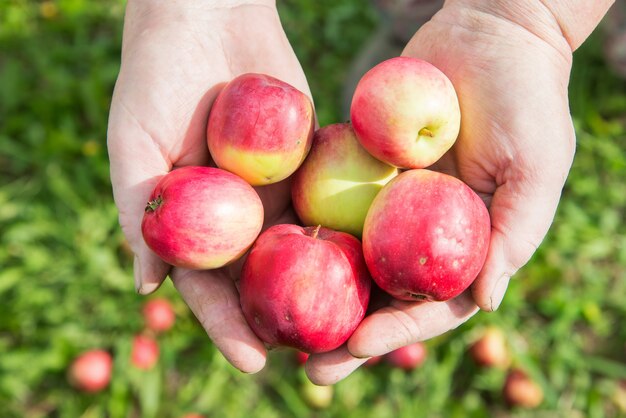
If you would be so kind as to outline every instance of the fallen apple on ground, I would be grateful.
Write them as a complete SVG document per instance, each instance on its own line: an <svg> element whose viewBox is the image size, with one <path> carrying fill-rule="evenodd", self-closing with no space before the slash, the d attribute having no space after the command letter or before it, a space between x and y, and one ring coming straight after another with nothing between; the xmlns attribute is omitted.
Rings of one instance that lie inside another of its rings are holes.
<svg viewBox="0 0 626 418"><path fill-rule="evenodd" d="M312 104L307 95L285 82L264 74L247 73L237 77L225 85L212 106L209 117L207 129L207 140L210 153L218 167L232 172L240 176L252 185L263 185L277 182L290 176L301 164L310 149L314 126L314 112Z"/></svg>
<svg viewBox="0 0 626 418"><path fill-rule="evenodd" d="M349 123L338 123L321 128L315 132L312 148L304 162L294 175L292 186L292 200L295 211L304 225L320 225L361 237L365 217L373 199L383 186L398 174L397 169L375 158L360 145Z"/></svg>
<svg viewBox="0 0 626 418"><path fill-rule="evenodd" d="M161 298L155 298L147 301L142 308L142 313L145 325L149 329L157 333L167 331L174 325L176 318L172 305L167 299Z"/></svg>
<svg viewBox="0 0 626 418"><path fill-rule="evenodd" d="M437 161L456 141L460 128L460 107L454 87L446 75L430 63L419 59L407 57L395 57L382 62L368 71L357 84L352 100L350 114L354 129L361 143L373 156L394 166L405 168L425 168Z"/></svg>
<svg viewBox="0 0 626 418"><path fill-rule="evenodd" d="M508 374L503 389L503 396L508 405L523 408L535 408L540 405L543 400L543 391L540 386L536 383L523 371L519 369L513 369Z"/></svg>
<svg viewBox="0 0 626 418"><path fill-rule="evenodd" d="M98 349L94 349L85 352L79 355L70 365L68 377L70 384L80 390L91 393L99 392L107 387L111 379L113 363L112 356L106 351Z"/></svg>
<svg viewBox="0 0 626 418"><path fill-rule="evenodd" d="M473 360L479 365L485 367L492 367L504 369L510 365L510 356L506 341L506 337L504 333L501 329L494 326L489 326L482 331L478 339L472 345L470 349L470 354Z"/></svg>
<svg viewBox="0 0 626 418"><path fill-rule="evenodd" d="M490 237L490 219L485 203L464 183L455 177L424 169L414 169L402 173L388 183L375 198L366 217L363 236L363 249L366 262L372 277L379 287L396 298L404 300L421 300L444 301L459 295L475 280L485 261Z"/></svg>
<svg viewBox="0 0 626 418"><path fill-rule="evenodd" d="M135 367L142 370L149 370L157 363L160 353L159 346L156 340L146 335L135 335L132 341L131 356L131 364Z"/></svg>
<svg viewBox="0 0 626 418"><path fill-rule="evenodd" d="M321 227L304 227L287 224L279 224L271 227L261 234L253 246L243 266L240 282L240 298L242 310L249 325L259 338L272 346L289 346L308 353L318 353L333 350L345 342L357 327L366 312L370 293L371 279L363 259L360 241L351 235Z"/></svg>
<svg viewBox="0 0 626 418"><path fill-rule="evenodd" d="M402 347L387 353L384 357L387 362L394 367L409 371L414 369L422 365L426 359L427 355L427 349L423 342L417 342Z"/></svg>
<svg viewBox="0 0 626 418"><path fill-rule="evenodd" d="M263 222L263 208L261 200L255 190L241 178L227 171L210 167L189 166L176 169L165 175L157 184L146 207L142 223L142 231L145 242L160 258L171 265L193 269L211 269L221 267L238 259L252 244L260 232Z"/></svg>

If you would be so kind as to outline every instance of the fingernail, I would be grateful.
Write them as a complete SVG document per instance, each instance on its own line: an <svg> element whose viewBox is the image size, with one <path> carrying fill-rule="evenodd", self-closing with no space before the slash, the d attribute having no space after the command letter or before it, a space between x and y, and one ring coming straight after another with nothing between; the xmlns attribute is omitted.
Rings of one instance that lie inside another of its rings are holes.
<svg viewBox="0 0 626 418"><path fill-rule="evenodd" d="M508 286L510 278L508 275L503 275L496 283L491 293L490 300L491 307L491 311L494 311L498 309L502 301Z"/></svg>
<svg viewBox="0 0 626 418"><path fill-rule="evenodd" d="M135 289L137 293L140 293L141 285L141 271L139 259L136 255L134 258L133 267L134 277Z"/></svg>
<svg viewBox="0 0 626 418"><path fill-rule="evenodd" d="M152 293L159 287L159 283L143 283L138 290L138 293L142 295L147 295Z"/></svg>

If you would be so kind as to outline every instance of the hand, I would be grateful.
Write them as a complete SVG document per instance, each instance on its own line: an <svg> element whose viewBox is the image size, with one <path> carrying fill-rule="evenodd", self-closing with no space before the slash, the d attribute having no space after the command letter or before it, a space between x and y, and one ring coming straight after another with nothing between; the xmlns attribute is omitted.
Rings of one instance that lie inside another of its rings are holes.
<svg viewBox="0 0 626 418"><path fill-rule="evenodd" d="M432 168L459 177L481 196L489 208L492 224L491 241L486 263L470 290L452 301L432 303L393 301L365 319L345 346L333 352L310 357L306 370L313 382L330 385L348 375L370 356L381 355L404 345L436 336L460 325L481 309L492 312L500 305L511 276L528 261L543 239L553 219L564 183L572 163L575 150L575 138L568 105L568 82L573 52L547 8L536 14L534 26L522 25L487 10L479 11L459 1L448 1L442 10L415 35L403 51L403 55L425 59L441 69L452 80L460 100L462 119L460 135L454 147Z"/></svg>
<svg viewBox="0 0 626 418"><path fill-rule="evenodd" d="M207 165L211 163L206 141L206 124L210 107L223 84L242 73L255 72L268 74L287 82L310 95L304 74L285 36L273 0L225 0L215 1L155 2L148 0L130 0L126 12L122 51L122 63L113 98L110 115L108 141L114 197L120 213L120 224L135 255L134 269L136 289L140 294L148 294L157 289L168 273L182 296L216 345L233 365L244 372L256 372L264 366L266 354L264 345L248 327L241 311L234 279L238 276L238 264L214 271L193 271L171 267L160 260L145 244L141 234L141 221L146 203L152 190L160 178L174 168L189 165ZM289 217L290 188L287 180L273 185L257 188L264 205L266 226L279 222L294 222Z"/></svg>

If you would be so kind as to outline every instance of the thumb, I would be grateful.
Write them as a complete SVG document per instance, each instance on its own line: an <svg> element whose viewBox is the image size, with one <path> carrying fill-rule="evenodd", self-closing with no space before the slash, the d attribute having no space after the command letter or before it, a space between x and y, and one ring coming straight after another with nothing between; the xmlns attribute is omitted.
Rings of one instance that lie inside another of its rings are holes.
<svg viewBox="0 0 626 418"><path fill-rule="evenodd" d="M479 307L486 311L495 311L501 303L512 275L528 262L545 236L553 220L560 197L566 174L561 175L554 173L549 182L542 176L545 172L530 178L505 182L496 189L489 208L492 223L490 247L485 263L479 275L471 287L472 296Z"/></svg>

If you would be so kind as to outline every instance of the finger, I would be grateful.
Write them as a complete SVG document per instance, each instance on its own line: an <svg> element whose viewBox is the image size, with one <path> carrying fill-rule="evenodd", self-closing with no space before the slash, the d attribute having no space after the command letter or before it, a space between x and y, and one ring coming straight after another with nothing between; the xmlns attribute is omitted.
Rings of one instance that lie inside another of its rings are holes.
<svg viewBox="0 0 626 418"><path fill-rule="evenodd" d="M348 341L348 350L353 356L361 358L382 355L401 347L420 341L426 340L442 334L457 327L466 321L479 310L468 291L455 298L444 302L410 302L394 300L390 306L381 309L366 317Z"/></svg>
<svg viewBox="0 0 626 418"><path fill-rule="evenodd" d="M137 291L142 294L148 294L157 289L166 277L170 267L148 248L143 239L141 231L141 223L147 201L158 180L172 168L152 140L126 108L118 102L112 106L109 123L108 146L111 178L115 203L119 210L119 220L123 231L135 256L134 268L135 286Z"/></svg>
<svg viewBox="0 0 626 418"><path fill-rule="evenodd" d="M315 385L332 385L343 379L349 375L368 360L368 358L357 358L351 355L345 344L339 348L330 352L310 355L305 365L305 370L308 377Z"/></svg>
<svg viewBox="0 0 626 418"><path fill-rule="evenodd" d="M494 193L489 210L492 224L490 245L486 261L479 275L472 285L471 290L475 301L480 308L487 311L495 311L501 303L507 288L511 276L527 263L538 247L546 234L553 220L566 174L553 176L545 175L554 179L550 184L543 180L539 181L509 182L503 184Z"/></svg>
<svg viewBox="0 0 626 418"><path fill-rule="evenodd" d="M179 292L216 346L233 366L245 373L256 373L264 367L266 360L266 351L263 342L259 340L249 327L240 308L239 295L234 284L224 269L205 271L198 271L175 268L171 272L172 281Z"/></svg>

